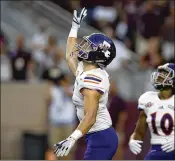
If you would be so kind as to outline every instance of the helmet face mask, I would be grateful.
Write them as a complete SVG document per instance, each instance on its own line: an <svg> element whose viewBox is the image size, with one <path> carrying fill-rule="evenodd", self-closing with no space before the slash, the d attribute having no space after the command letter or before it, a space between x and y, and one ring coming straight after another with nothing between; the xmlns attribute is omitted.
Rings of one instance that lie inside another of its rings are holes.
<svg viewBox="0 0 175 161"><path fill-rule="evenodd" d="M158 68L157 71L152 73L151 78L151 82L156 89L161 90L167 88L174 88L174 82L175 74L174 70L170 68L167 66L162 66Z"/></svg>
<svg viewBox="0 0 175 161"><path fill-rule="evenodd" d="M105 67L106 66L112 61L116 54L115 49L115 47L111 39L110 39L106 36L102 34L92 34L92 35L84 37L83 36L83 40L79 43L76 43L73 49L73 53L77 52L76 53L79 61L84 61L90 63L96 64L101 67Z"/></svg>
<svg viewBox="0 0 175 161"><path fill-rule="evenodd" d="M76 43L74 47L76 50L77 48L78 53L77 54L78 58L85 60L87 60L89 56L89 52L92 51L96 51L98 48L98 46L97 46L88 40L88 37L83 37L83 39L80 43Z"/></svg>

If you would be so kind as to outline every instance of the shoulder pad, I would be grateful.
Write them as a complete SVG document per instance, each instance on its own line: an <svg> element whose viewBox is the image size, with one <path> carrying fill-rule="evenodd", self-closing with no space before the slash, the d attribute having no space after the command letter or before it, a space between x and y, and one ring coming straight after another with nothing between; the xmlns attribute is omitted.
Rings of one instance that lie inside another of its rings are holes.
<svg viewBox="0 0 175 161"><path fill-rule="evenodd" d="M147 102L150 98L151 97L155 95L156 93L157 95L157 92L149 91L146 92L139 97L138 102L138 109L143 109L141 110L145 109L145 106Z"/></svg>

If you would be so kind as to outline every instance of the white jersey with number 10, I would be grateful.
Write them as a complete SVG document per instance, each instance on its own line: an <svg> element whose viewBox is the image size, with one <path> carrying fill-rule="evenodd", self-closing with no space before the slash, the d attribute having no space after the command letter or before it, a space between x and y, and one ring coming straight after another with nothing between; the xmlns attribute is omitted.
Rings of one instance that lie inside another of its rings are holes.
<svg viewBox="0 0 175 161"><path fill-rule="evenodd" d="M158 94L158 92L155 92L149 91L140 96L138 103L138 108L144 111L147 116L147 121L151 134L151 144L162 144L168 141L169 139L174 138L174 125L175 127L174 118L174 95L170 98L166 100L163 100L159 99Z"/></svg>

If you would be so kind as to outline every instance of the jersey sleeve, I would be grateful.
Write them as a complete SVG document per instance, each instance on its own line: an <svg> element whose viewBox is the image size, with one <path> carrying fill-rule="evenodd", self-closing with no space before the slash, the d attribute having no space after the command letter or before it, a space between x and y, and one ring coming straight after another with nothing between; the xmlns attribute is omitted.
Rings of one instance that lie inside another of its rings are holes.
<svg viewBox="0 0 175 161"><path fill-rule="evenodd" d="M139 97L138 102L138 109L141 110L145 110L146 105L149 94L149 92L147 92L143 94Z"/></svg>
<svg viewBox="0 0 175 161"><path fill-rule="evenodd" d="M87 74L82 78L80 87L79 91L80 90L84 88L95 90L97 90L99 93L104 94L106 92L107 88L107 84L105 82L105 76L102 76L96 73L89 73Z"/></svg>

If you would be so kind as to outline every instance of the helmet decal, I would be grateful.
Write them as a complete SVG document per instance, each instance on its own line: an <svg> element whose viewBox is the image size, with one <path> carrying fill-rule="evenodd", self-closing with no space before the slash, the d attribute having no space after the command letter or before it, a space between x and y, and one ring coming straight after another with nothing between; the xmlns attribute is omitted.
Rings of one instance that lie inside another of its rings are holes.
<svg viewBox="0 0 175 161"><path fill-rule="evenodd" d="M105 57L109 58L110 56L110 52L108 50L104 52L105 56Z"/></svg>

